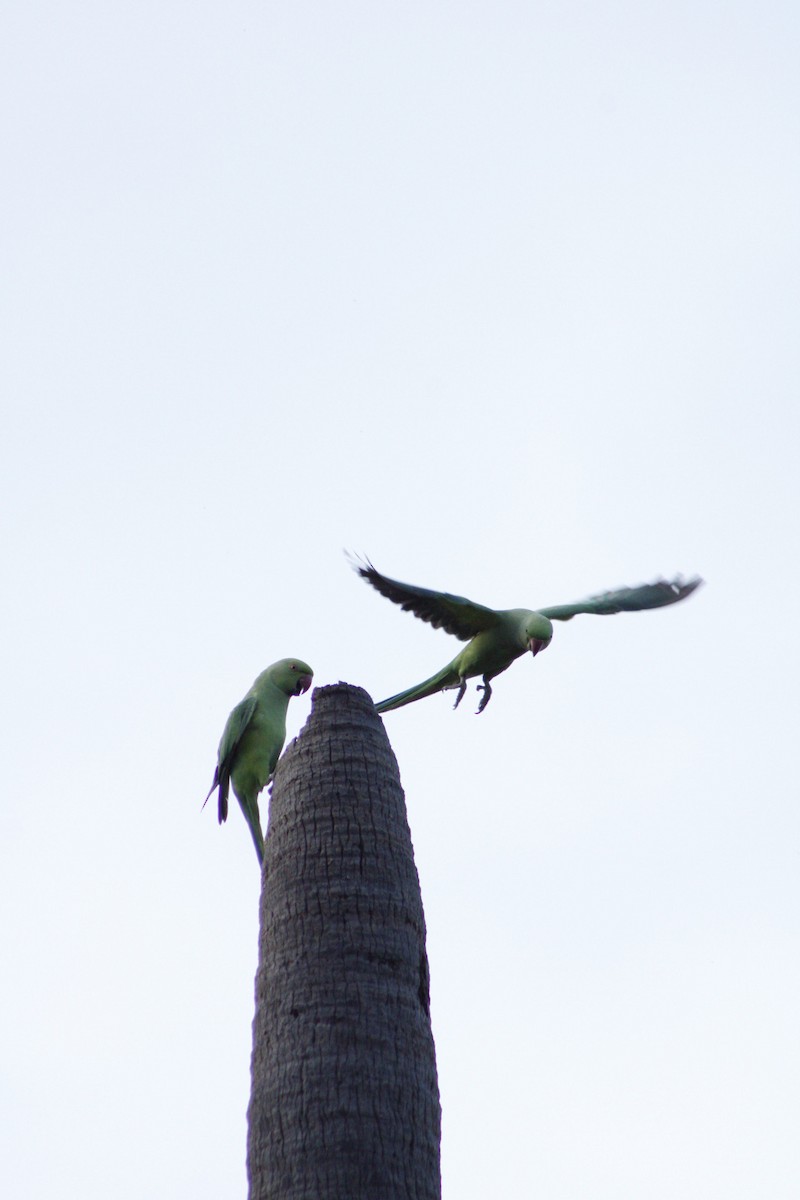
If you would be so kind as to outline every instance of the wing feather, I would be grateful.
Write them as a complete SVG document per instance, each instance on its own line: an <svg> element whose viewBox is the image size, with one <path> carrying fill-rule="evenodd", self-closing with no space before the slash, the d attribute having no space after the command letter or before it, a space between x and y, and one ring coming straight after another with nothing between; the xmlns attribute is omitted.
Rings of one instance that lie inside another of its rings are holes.
<svg viewBox="0 0 800 1200"><path fill-rule="evenodd" d="M403 583L384 576L367 560L353 563L356 571L382 595L436 628L441 628L463 641L468 641L481 631L494 627L498 622L498 614L492 609L475 603L463 597L431 590Z"/></svg>
<svg viewBox="0 0 800 1200"><path fill-rule="evenodd" d="M258 703L257 698L253 696L248 696L237 705L230 714L225 726L219 747L218 758L220 774L224 771L229 774L232 759L244 733L252 718Z"/></svg>
<svg viewBox="0 0 800 1200"><path fill-rule="evenodd" d="M218 759L212 784L203 806L207 802L215 788L219 787L218 798L218 817L220 824L227 819L229 785L234 753L257 707L257 699L249 695L235 707L228 717L218 749Z"/></svg>
<svg viewBox="0 0 800 1200"><path fill-rule="evenodd" d="M685 582L680 576L671 581L661 579L652 583L632 588L623 588L599 594L577 603L542 608L537 610L552 620L568 620L579 614L609 615L621 612L640 611L674 604L686 598L702 584L703 580L697 576Z"/></svg>

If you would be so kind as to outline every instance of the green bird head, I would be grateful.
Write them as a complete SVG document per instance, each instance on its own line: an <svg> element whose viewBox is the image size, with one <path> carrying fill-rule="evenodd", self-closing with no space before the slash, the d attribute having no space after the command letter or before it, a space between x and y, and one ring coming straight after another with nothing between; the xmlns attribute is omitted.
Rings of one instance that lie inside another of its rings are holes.
<svg viewBox="0 0 800 1200"><path fill-rule="evenodd" d="M311 685L313 678L313 670L301 660L296 658L280 660L268 668L271 681L288 696L298 696L306 692Z"/></svg>
<svg viewBox="0 0 800 1200"><path fill-rule="evenodd" d="M531 612L524 625L524 637L528 648L534 656L549 645L553 634L553 627L551 621L540 613Z"/></svg>

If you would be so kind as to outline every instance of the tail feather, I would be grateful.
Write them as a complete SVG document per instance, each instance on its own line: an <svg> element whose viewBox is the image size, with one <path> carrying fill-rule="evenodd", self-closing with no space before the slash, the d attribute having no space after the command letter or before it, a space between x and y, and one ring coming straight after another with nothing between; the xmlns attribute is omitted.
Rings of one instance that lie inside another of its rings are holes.
<svg viewBox="0 0 800 1200"><path fill-rule="evenodd" d="M218 785L219 779L219 775L218 768L216 768L211 786L203 803L202 808L204 808L206 804L212 793Z"/></svg>
<svg viewBox="0 0 800 1200"><path fill-rule="evenodd" d="M218 823L221 824L226 821L228 813L228 800L230 781L230 774L226 771L221 776L219 780L218 805Z"/></svg>
<svg viewBox="0 0 800 1200"><path fill-rule="evenodd" d="M260 866L263 866L264 850L264 840L260 822L260 815L256 796L245 795L244 798L236 793L244 816L251 833Z"/></svg>
<svg viewBox="0 0 800 1200"><path fill-rule="evenodd" d="M457 687L460 682L458 674L451 663L429 679L404 691L375 704L376 710L381 713L397 708L449 688Z"/></svg>
<svg viewBox="0 0 800 1200"><path fill-rule="evenodd" d="M226 820L228 811L228 797L230 782L230 773L224 770L221 775L218 767L216 768L212 784L202 806L203 808L215 789L219 787L218 800L218 820L221 825Z"/></svg>

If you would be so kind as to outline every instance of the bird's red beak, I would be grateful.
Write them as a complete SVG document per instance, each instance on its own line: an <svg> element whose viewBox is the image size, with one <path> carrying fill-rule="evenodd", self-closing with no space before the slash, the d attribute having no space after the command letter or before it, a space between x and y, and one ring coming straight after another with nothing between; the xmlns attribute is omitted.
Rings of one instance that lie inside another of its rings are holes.
<svg viewBox="0 0 800 1200"><path fill-rule="evenodd" d="M529 647L534 658L539 652L541 650L546 647L547 643L546 641L534 637L529 640Z"/></svg>
<svg viewBox="0 0 800 1200"><path fill-rule="evenodd" d="M307 692L312 682L312 675L303 675L298 678L295 695L298 696Z"/></svg>

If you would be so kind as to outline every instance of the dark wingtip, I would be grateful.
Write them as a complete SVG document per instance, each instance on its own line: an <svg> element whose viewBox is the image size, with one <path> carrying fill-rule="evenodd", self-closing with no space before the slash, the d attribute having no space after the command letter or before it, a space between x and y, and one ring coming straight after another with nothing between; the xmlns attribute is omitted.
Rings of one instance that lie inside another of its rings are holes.
<svg viewBox="0 0 800 1200"><path fill-rule="evenodd" d="M679 576L670 582L668 586L674 591L676 600L685 598L704 585L705 581L701 576L694 576L684 582L683 577Z"/></svg>
<svg viewBox="0 0 800 1200"><path fill-rule="evenodd" d="M220 781L218 803L218 821L220 825L226 821L228 813L228 795L230 776L226 774L224 778Z"/></svg>
<svg viewBox="0 0 800 1200"><path fill-rule="evenodd" d="M379 574L371 562L368 557L358 555L345 549L343 552L352 569L363 578L370 580L374 576Z"/></svg>

